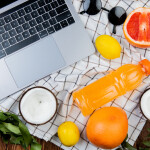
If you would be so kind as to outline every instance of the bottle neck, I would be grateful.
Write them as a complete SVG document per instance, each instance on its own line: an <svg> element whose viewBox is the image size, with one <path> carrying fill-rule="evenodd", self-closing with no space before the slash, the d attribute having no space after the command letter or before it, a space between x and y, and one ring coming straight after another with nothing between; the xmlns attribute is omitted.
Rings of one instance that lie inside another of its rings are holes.
<svg viewBox="0 0 150 150"><path fill-rule="evenodd" d="M138 63L142 66L141 67L147 76L150 75L150 61L146 59L143 60Z"/></svg>

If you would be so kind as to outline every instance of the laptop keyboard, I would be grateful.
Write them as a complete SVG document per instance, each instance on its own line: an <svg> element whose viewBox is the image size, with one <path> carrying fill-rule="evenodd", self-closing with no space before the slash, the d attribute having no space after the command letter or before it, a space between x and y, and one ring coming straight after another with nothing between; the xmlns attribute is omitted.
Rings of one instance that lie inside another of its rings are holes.
<svg viewBox="0 0 150 150"><path fill-rule="evenodd" d="M64 0L30 0L2 14L0 14L0 58L2 58L17 51L18 50L35 42L53 33L74 23L75 22Z"/></svg>

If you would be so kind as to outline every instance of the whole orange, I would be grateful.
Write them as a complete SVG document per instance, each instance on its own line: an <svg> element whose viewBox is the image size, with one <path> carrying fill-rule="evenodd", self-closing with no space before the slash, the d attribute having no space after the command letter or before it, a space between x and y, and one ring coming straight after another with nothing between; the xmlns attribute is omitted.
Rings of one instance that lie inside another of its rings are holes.
<svg viewBox="0 0 150 150"><path fill-rule="evenodd" d="M116 107L105 107L103 108L98 110L94 112L92 116L90 117L88 121L86 130L89 141L98 147L106 149L111 149L116 147L120 145L123 141L127 135L128 129L128 120L125 111L120 108Z"/></svg>

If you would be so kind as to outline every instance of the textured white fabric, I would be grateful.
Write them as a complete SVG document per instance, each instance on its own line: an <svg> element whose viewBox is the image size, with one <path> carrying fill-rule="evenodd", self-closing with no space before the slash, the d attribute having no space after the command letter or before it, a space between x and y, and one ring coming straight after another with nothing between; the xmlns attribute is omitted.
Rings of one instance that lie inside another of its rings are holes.
<svg viewBox="0 0 150 150"><path fill-rule="evenodd" d="M126 40L123 34L122 26L118 26L116 35L112 34L112 25L108 21L108 17L107 19L108 12L102 10L100 13L94 16L88 16L87 14L79 15L93 43L98 36L103 34L107 34L112 36L117 39L120 43L122 48L121 57L117 59L111 60L106 60L97 52L89 57L74 64L37 82L31 86L27 88L27 89L33 86L44 86L50 89L55 94L57 98L59 103L59 107L57 115L48 123L44 125L40 126L35 126L25 123L30 131L30 133L38 137L47 141L49 140L56 144L64 149L81 150L94 150L98 149L90 143L87 139L85 130L88 117L83 117L78 107L73 104L71 95L73 91L79 88L83 87L92 82L100 78L105 75L109 71L116 69L122 65L129 63L133 63L137 64L141 59L145 58L150 59L150 49L142 49L136 48L130 45ZM126 112L128 117L129 122L128 141L133 145L141 131L146 121L146 120L142 115L139 108L139 98L141 94L150 84L150 78L146 78L140 86L136 90L128 92L127 94L118 98L114 101L107 104L104 106L114 106L123 108ZM72 121L76 123L79 128L81 135L79 142L73 147L68 148L62 145L56 135L57 129L60 124L67 120ZM138 7L150 7L150 1L146 0L140 0L136 1L128 0L102 0L102 5L108 9L110 9L116 5L124 7L128 14L133 10ZM19 115L21 119L23 120L20 116L18 106L19 102L17 98L24 90L22 91L10 96L6 99L0 101L0 109L4 111L9 111ZM72 0L73 4L77 12L84 10L81 4L81 0Z"/></svg>

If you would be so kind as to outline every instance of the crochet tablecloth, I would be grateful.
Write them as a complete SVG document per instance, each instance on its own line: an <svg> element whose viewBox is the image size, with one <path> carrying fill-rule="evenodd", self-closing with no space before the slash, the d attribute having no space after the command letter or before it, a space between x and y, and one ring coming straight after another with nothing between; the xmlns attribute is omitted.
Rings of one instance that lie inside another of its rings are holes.
<svg viewBox="0 0 150 150"><path fill-rule="evenodd" d="M131 63L136 64L144 58L150 59L150 49L144 49L136 48L130 45L126 40L124 36L122 26L117 26L117 33L112 35L112 30L113 26L109 23L108 18L108 12L101 10L97 15L93 16L88 16L87 14L79 15L88 33L91 40L94 44L95 39L100 35L106 34L114 37L120 42L122 49L120 58L112 60L108 60L103 58L98 52L60 71L50 75L47 77L35 83L31 86L7 98L0 101L0 109L4 111L9 111L18 115L23 121L27 126L31 134L36 136L47 141L49 140L56 144L64 149L78 150L93 150L100 149L92 145L88 140L86 136L86 125L88 118L83 116L77 106L73 103L72 98L72 92L75 90L85 86L102 77L108 73L109 71L114 70L124 64ZM23 120L19 113L18 105L19 103L19 99L17 99L20 94L27 89L34 86L40 86L44 86L50 89L56 96L58 100L59 104L59 108L56 116L51 121L44 125L38 126L34 126L27 123ZM150 85L150 78L147 77L138 88L118 98L114 101L109 103L104 106L114 106L123 108L126 112L128 117L128 122L129 126L128 133L129 138L128 139L129 143L133 145L141 131L146 121L146 120L142 115L139 108L139 98L144 90ZM58 138L56 134L58 126L63 122L68 120L75 122L78 127L80 131L80 139L78 143L74 146L68 148L62 145ZM150 0L140 0L136 1L130 0L102 0L102 4L104 8L110 9L115 6L122 6L126 10L128 14L133 10L139 7L150 7ZM73 4L78 14L83 8L81 0L72 0Z"/></svg>

